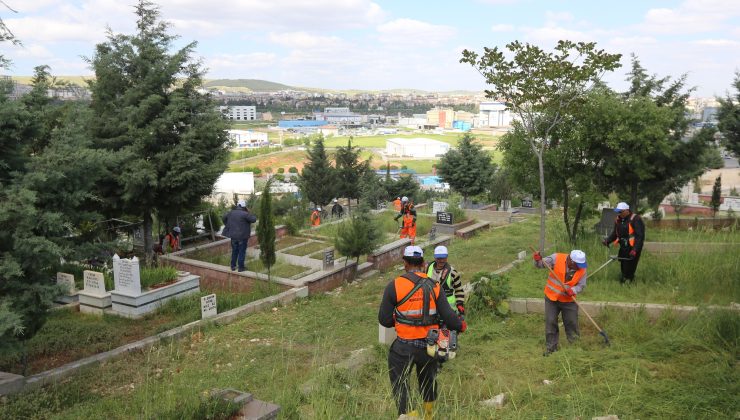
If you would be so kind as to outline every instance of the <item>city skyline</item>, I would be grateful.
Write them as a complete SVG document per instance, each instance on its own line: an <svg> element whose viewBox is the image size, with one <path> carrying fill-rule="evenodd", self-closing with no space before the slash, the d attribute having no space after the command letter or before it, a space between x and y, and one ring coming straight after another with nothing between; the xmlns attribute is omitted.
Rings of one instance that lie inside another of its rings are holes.
<svg viewBox="0 0 740 420"><path fill-rule="evenodd" d="M654 2L625 1L619 4L588 2L554 2L518 0L475 0L448 2L346 0L341 2L318 0L309 3L296 0L256 1L225 0L214 4L189 0L158 0L162 19L172 23L171 33L179 35L178 46L197 40L196 54L208 69L207 79L262 79L294 86L347 90L419 89L428 91L485 90L484 79L470 66L458 63L464 48L480 51L485 47L503 46L516 39L550 49L560 39L595 42L609 53L623 53L622 67L604 79L617 90L624 90L631 52L636 54L648 72L675 78L687 72L687 86L696 86L695 96L725 95L740 64L740 2L723 0L658 1ZM39 0L17 4L7 3L19 13L2 10L0 16L23 44L22 48L0 43L2 53L14 62L3 74L30 75L36 65L48 64L56 75L88 75L92 73L81 56L92 57L95 44L105 40L106 25L115 33L132 33L136 29L132 3L109 0Z"/></svg>

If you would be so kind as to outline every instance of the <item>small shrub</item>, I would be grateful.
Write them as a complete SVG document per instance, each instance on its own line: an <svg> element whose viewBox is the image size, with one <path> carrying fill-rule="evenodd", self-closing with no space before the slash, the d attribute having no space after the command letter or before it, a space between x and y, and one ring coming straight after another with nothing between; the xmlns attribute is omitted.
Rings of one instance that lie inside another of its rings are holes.
<svg viewBox="0 0 740 420"><path fill-rule="evenodd" d="M473 288L467 300L466 306L473 314L484 314L491 313L502 318L509 314L508 304L504 301L509 295L511 289L508 277L492 273L484 272L477 272L471 280Z"/></svg>
<svg viewBox="0 0 740 420"><path fill-rule="evenodd" d="M177 277L177 270L173 267L164 266L160 267L145 267L141 269L140 276L142 288L149 288L153 286L166 283L176 279Z"/></svg>
<svg viewBox="0 0 740 420"><path fill-rule="evenodd" d="M292 174L298 173L298 169L296 167L292 166L288 169L289 174L290 173L294 173Z"/></svg>
<svg viewBox="0 0 740 420"><path fill-rule="evenodd" d="M285 168L281 168L283 167L279 168L278 167L277 173L280 174L284 174L285 172Z"/></svg>

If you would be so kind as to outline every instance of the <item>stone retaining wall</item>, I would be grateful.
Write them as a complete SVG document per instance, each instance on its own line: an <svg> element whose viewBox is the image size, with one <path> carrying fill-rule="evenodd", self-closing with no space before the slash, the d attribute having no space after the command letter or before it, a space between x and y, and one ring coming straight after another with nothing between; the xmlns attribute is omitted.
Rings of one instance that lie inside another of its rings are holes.
<svg viewBox="0 0 740 420"><path fill-rule="evenodd" d="M480 222L469 226L462 229L458 229L455 233L456 236L464 239L468 239L474 236L478 233L483 230L489 230L491 222Z"/></svg>
<svg viewBox="0 0 740 420"><path fill-rule="evenodd" d="M383 270L394 265L398 264L402 257L404 249L411 244L411 240L407 238L404 238L382 246L367 257L367 261L373 264L374 268L378 270Z"/></svg>
<svg viewBox="0 0 740 420"><path fill-rule="evenodd" d="M474 224L477 222L473 219L468 219L468 220L450 225L446 224L433 223L433 228L436 228L437 235L454 235L457 230L461 229Z"/></svg>

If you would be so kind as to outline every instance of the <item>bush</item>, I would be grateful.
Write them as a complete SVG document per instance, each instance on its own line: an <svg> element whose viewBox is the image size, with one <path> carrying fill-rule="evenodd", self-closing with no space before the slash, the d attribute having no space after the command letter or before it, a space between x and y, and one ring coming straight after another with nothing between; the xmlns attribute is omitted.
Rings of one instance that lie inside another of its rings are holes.
<svg viewBox="0 0 740 420"><path fill-rule="evenodd" d="M285 173L285 169L283 167L279 167L281 168L278 168L277 173L279 174L283 174Z"/></svg>
<svg viewBox="0 0 740 420"><path fill-rule="evenodd" d="M471 313L480 315L492 313L496 316L503 317L507 316L509 312L508 304L504 301L509 295L511 287L507 276L484 272L477 272L470 281L473 286L472 290L467 300L466 307Z"/></svg>
<svg viewBox="0 0 740 420"><path fill-rule="evenodd" d="M294 174L298 173L298 169L296 167L292 166L291 166L288 171L290 173Z"/></svg>
<svg viewBox="0 0 740 420"><path fill-rule="evenodd" d="M164 266L159 267L145 267L141 269L140 276L142 289L150 288L150 287L170 282L177 279L177 271L174 267Z"/></svg>

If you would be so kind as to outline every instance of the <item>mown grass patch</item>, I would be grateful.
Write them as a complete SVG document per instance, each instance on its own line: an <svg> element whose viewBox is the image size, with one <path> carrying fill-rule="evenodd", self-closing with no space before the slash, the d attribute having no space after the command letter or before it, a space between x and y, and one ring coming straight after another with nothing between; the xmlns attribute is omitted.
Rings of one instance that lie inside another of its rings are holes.
<svg viewBox="0 0 740 420"><path fill-rule="evenodd" d="M303 245L284 251L284 253L292 255L301 256L305 256L324 249L331 247L333 245L323 242L310 242Z"/></svg>

